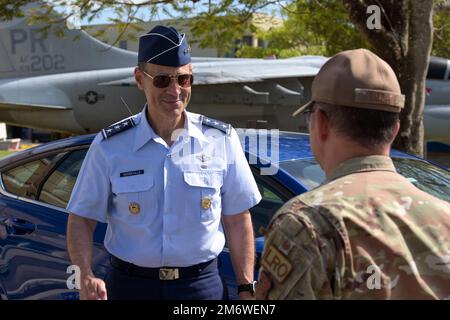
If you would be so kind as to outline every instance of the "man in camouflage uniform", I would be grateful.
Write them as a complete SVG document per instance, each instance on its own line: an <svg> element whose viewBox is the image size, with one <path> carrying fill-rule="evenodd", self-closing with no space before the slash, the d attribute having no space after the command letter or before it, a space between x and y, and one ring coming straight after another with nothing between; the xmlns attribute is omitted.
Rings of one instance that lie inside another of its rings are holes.
<svg viewBox="0 0 450 320"><path fill-rule="evenodd" d="M334 56L321 68L312 85L312 100L293 114L308 112L311 147L315 157L328 177L326 183L311 191L296 197L285 204L276 214L269 225L263 254L260 281L257 287L257 299L450 299L450 204L419 190L406 179L397 173L389 156L390 146L399 129L398 114L405 103L396 76L388 64L368 50L360 49L342 52Z"/></svg>

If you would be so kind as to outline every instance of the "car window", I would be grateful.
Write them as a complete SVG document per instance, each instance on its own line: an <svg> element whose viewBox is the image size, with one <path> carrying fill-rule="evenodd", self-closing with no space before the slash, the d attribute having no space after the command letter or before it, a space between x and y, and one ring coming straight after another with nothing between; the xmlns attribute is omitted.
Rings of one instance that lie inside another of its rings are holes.
<svg viewBox="0 0 450 320"><path fill-rule="evenodd" d="M65 158L63 160L48 178L45 182L39 196L39 201L57 206L62 208L66 208L68 202L73 188L75 184L79 171L88 149L84 149L82 150L78 150L71 153Z"/></svg>
<svg viewBox="0 0 450 320"><path fill-rule="evenodd" d="M263 228L267 227L271 219L276 212L290 197L284 195L276 188L274 183L262 178L258 176L255 176L255 179L262 197L262 199L259 204L254 207L250 210L252 214L252 220L255 236L256 237L264 236L262 235Z"/></svg>
<svg viewBox="0 0 450 320"><path fill-rule="evenodd" d="M326 178L324 171L320 167L318 163L313 159L303 159L299 160L293 160L281 162L279 166L301 182L304 187L308 190L310 190L320 185Z"/></svg>
<svg viewBox="0 0 450 320"><path fill-rule="evenodd" d="M393 162L396 168L397 172L404 176L418 188L437 197L446 201L450 201L450 173L443 169L419 159L407 158L401 158L393 157ZM298 160L281 162L279 167L287 171L301 182L306 187L310 190L319 185L326 179L324 173L320 168L316 161L312 159L308 160Z"/></svg>
<svg viewBox="0 0 450 320"><path fill-rule="evenodd" d="M5 190L15 195L31 199L35 199L39 185L41 180L47 173L54 160L56 155L53 155L48 157L42 158L16 167L2 173L2 179Z"/></svg>
<svg viewBox="0 0 450 320"><path fill-rule="evenodd" d="M450 172L438 167L417 159L393 158L393 161L397 171L405 177L418 188L436 197L444 200L450 202Z"/></svg>

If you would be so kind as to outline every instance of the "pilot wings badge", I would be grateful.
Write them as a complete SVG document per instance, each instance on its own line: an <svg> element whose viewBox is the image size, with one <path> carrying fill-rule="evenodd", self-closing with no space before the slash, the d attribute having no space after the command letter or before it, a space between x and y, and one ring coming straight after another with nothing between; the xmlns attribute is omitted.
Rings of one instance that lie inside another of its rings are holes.
<svg viewBox="0 0 450 320"><path fill-rule="evenodd" d="M203 153L201 155L197 155L196 158L200 160L202 163L203 161L203 163L208 161L211 160L211 157Z"/></svg>

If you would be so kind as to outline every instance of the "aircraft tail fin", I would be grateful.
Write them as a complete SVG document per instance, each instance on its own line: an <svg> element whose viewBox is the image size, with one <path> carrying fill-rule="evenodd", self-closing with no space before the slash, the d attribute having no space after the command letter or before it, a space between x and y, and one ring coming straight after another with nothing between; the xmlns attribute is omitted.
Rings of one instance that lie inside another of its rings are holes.
<svg viewBox="0 0 450 320"><path fill-rule="evenodd" d="M25 13L25 17L5 22L0 22L0 78L17 78L60 73L112 68L131 67L137 64L137 53L110 46L92 37L82 30L71 30L65 29L64 37L58 37L50 30L47 36L39 30L39 26L30 26Z"/></svg>

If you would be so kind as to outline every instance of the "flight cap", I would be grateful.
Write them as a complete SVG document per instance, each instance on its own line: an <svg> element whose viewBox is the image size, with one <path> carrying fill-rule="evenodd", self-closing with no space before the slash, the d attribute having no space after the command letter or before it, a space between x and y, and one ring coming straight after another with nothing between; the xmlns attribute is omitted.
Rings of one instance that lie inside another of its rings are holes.
<svg viewBox="0 0 450 320"><path fill-rule="evenodd" d="M175 28L157 25L146 34L140 36L139 43L138 62L145 62L160 65L175 67L179 67L187 64L191 62L190 48L187 42L185 34L179 34Z"/></svg>

